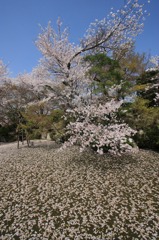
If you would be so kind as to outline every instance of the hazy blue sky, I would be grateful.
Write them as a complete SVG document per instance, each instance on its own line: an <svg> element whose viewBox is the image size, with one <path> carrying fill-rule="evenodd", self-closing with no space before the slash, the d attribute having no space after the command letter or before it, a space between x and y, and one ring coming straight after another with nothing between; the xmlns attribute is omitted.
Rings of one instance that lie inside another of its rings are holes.
<svg viewBox="0 0 159 240"><path fill-rule="evenodd" d="M102 19L109 12L111 7L119 8L124 2L124 0L0 0L0 57L8 66L12 76L16 76L18 73L29 72L37 65L38 61L41 56L35 45L35 41L40 31L39 23L42 27L46 27L49 20L55 27L57 18L60 16L64 26L68 26L70 30L70 37L71 41L76 42L83 36L90 23L96 19ZM151 0L151 4L147 4L147 8L151 15L146 19L144 31L137 39L136 46L136 50L140 52L146 52L152 55L159 55L159 0Z"/></svg>

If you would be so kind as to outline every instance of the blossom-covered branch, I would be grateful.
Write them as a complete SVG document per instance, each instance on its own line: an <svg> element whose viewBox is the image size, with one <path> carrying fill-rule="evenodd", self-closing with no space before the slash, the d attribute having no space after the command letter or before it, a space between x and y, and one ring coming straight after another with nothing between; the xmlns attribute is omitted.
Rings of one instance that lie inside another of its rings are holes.
<svg viewBox="0 0 159 240"><path fill-rule="evenodd" d="M144 10L144 4L139 4L139 0L128 0L124 7L116 11L111 10L111 11L107 17L101 20L97 20L93 23L91 23L86 33L79 46L76 46L68 42L68 30L65 28L63 32L59 31L56 33L51 27L50 22L47 28L43 30L39 37L37 41L37 46L45 58L45 62L50 70L56 74L68 76L71 65L74 67L74 62L77 57L83 53L94 50L103 51L103 50L107 53L110 51L118 51L122 48L127 48L132 45L132 41L143 29L143 25L144 17L146 13ZM58 30L61 26L61 21L58 21Z"/></svg>

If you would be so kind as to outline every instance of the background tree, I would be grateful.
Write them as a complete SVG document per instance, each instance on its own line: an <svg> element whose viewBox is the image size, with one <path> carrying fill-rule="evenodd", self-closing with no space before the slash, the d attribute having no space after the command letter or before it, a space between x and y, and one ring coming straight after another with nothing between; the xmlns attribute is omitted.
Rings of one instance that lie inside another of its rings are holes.
<svg viewBox="0 0 159 240"><path fill-rule="evenodd" d="M137 91L137 95L145 99L149 100L149 106L159 106L156 98L158 93L159 93L159 69L149 69L143 73L137 80L137 86L139 90Z"/></svg>
<svg viewBox="0 0 159 240"><path fill-rule="evenodd" d="M137 97L134 102L128 104L124 109L126 112L124 113L125 117L124 116L125 122L126 122L134 129L138 132L136 134L134 138L134 139L138 146L142 148L157 149L159 149L159 107L150 107L149 105L149 101L145 99Z"/></svg>
<svg viewBox="0 0 159 240"><path fill-rule="evenodd" d="M85 59L89 64L91 67L88 72L92 80L92 85L94 89L94 93L102 93L107 96L108 96L109 89L114 85L119 85L122 78L120 70L119 63L111 58L106 56L104 53L99 53L101 54L90 55L86 56Z"/></svg>
<svg viewBox="0 0 159 240"><path fill-rule="evenodd" d="M142 73L136 80L134 88L135 92L136 90L136 95L133 102L131 102L127 104L125 104L125 121L132 127L137 130L137 134L135 136L135 140L137 143L139 147L146 148L159 149L159 104L157 96L159 91L159 71L158 64L155 64ZM151 63L151 58L150 61Z"/></svg>

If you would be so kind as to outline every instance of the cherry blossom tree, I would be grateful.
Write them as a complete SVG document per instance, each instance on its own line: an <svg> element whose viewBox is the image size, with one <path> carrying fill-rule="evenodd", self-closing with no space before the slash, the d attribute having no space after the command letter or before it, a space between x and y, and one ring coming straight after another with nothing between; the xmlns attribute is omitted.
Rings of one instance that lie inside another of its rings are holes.
<svg viewBox="0 0 159 240"><path fill-rule="evenodd" d="M8 79L0 85L0 95L1 99L0 106L0 122L2 126L10 125L14 124L16 126L18 125L21 118L22 117L21 112L25 109L26 105L35 99L35 95L32 90L32 89L28 87L28 84L24 85L26 84L19 83L15 81L10 79L11 80Z"/></svg>
<svg viewBox="0 0 159 240"><path fill-rule="evenodd" d="M106 102L99 102L99 96L94 96L93 100L89 101L91 94L89 90L89 86L91 82L89 75L87 74L90 68L90 65L84 61L84 57L91 54L104 53L111 57L116 56L116 58L121 57L122 53L129 50L132 47L135 37L142 32L144 19L147 14L144 10L144 5L140 4L138 0L128 0L122 8L116 11L112 9L108 16L101 20L97 20L93 23L91 23L84 37L78 45L69 42L69 33L67 28L62 30L62 24L59 18L57 24L58 28L57 32L52 28L50 22L47 27L48 28L43 29L36 43L38 48L44 57L40 60L40 64L50 75L54 85L52 89L59 86L61 87L60 97L63 98L63 102L69 114L73 114L75 121L68 125L68 130L71 136L69 140L69 144L80 142L82 148L94 145L101 154L104 150L105 146L109 152L123 152L131 149L129 139L134 134L133 130L123 123L118 122L116 118L116 114L122 102L110 101ZM54 96L56 99L56 90Z"/></svg>
<svg viewBox="0 0 159 240"><path fill-rule="evenodd" d="M9 119L8 118L6 114L5 114L7 110L6 109L6 105L7 99L6 94L7 96L7 92L9 92L9 89L7 89L8 86L11 81L10 80L8 75L8 71L7 67L0 58L0 100L1 98L0 105L0 125L2 126L6 124L8 124Z"/></svg>
<svg viewBox="0 0 159 240"><path fill-rule="evenodd" d="M22 74L24 75L19 75L14 79L9 78L2 81L0 87L0 95L1 99L0 106L0 122L1 126L7 127L8 126L14 126L14 130L18 131L17 132L18 138L19 140L19 133L22 132L22 125L26 124L26 119L24 119L23 113L27 111L29 105L32 104L38 103L39 108L39 112L40 111L44 113L44 111L46 112L49 106L48 101L47 102L47 107L44 107L44 104L41 104L40 101L44 101L44 99L48 98L48 96L44 90L44 88L40 89L40 81L35 81L35 77L34 79L30 74Z"/></svg>

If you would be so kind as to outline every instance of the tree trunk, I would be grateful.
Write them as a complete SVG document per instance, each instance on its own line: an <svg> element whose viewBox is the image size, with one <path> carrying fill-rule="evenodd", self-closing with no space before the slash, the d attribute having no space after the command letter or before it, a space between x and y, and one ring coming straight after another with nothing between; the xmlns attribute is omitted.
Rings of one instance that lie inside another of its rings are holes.
<svg viewBox="0 0 159 240"><path fill-rule="evenodd" d="M17 137L17 147L19 150L19 132L18 130Z"/></svg>
<svg viewBox="0 0 159 240"><path fill-rule="evenodd" d="M27 146L30 147L30 141L28 137L27 140Z"/></svg>
<svg viewBox="0 0 159 240"><path fill-rule="evenodd" d="M24 145L24 132L22 128L22 145Z"/></svg>

